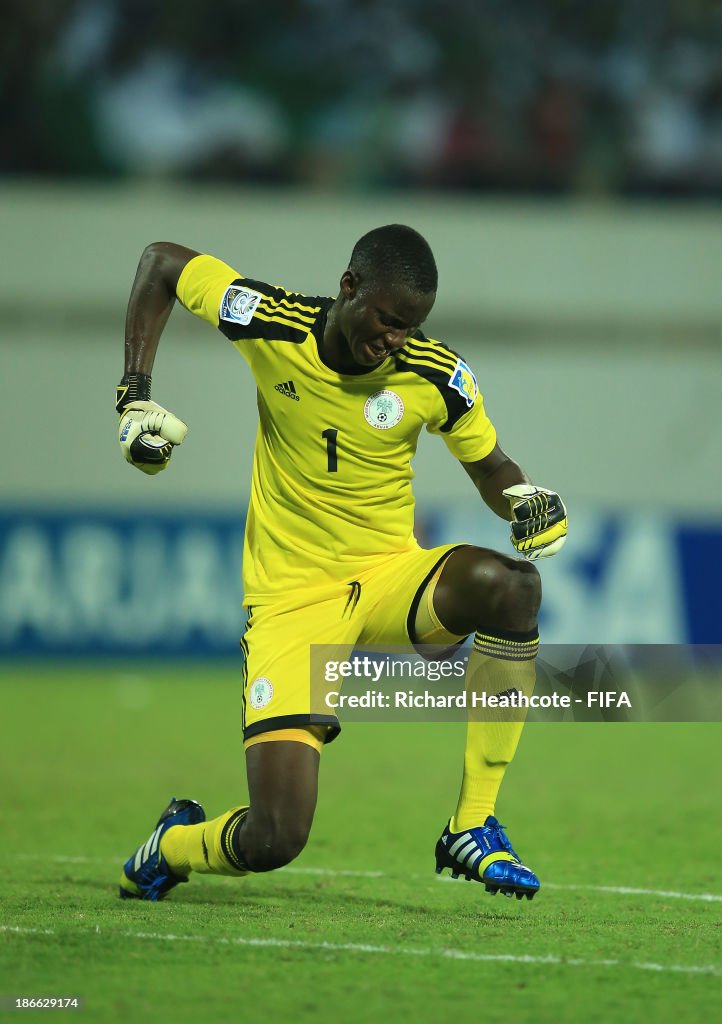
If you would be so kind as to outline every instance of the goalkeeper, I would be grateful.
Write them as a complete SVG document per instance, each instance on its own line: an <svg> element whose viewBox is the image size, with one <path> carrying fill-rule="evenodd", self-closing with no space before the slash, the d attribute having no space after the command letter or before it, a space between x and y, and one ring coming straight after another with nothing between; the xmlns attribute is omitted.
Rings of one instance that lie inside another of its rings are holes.
<svg viewBox="0 0 722 1024"><path fill-rule="evenodd" d="M278 868L296 857L307 842L316 804L321 750L341 731L334 713L314 703L310 685L310 644L333 644L350 653L355 645L435 644L451 650L473 633L465 687L474 692L533 691L541 584L534 560L558 552L567 534L567 512L557 493L534 485L500 446L470 366L453 351L420 330L437 297L437 267L427 241L410 227L390 225L370 231L356 243L335 298L305 295L247 277L219 259L170 243L152 243L143 253L131 293L126 324L125 372L117 391L120 448L127 461L148 475L164 470L187 433L185 423L151 399L151 373L159 340L175 301L222 332L251 368L258 391L259 422L244 548L243 581L248 620L241 644L244 654L243 733L250 800L209 820L195 800L171 800L150 836L124 864L120 882L121 897L158 900L195 872L238 876ZM532 899L541 883L517 854L496 816L497 793L520 738L523 721L469 720L460 795L435 847L436 867L482 883L489 892ZM462 543L424 550L415 540L411 461L422 428L439 437L470 477L485 505L511 523L511 542L520 558Z"/></svg>

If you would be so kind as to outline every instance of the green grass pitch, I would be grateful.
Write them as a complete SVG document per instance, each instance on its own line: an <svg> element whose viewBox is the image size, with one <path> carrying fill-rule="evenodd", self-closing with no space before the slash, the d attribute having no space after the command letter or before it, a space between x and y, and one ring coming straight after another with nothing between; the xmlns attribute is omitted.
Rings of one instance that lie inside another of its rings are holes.
<svg viewBox="0 0 722 1024"><path fill-rule="evenodd" d="M704 1020L718 1015L722 991L718 725L539 724L528 726L497 810L520 854L541 875L542 891L532 903L488 896L477 884L436 879L432 848L456 801L464 740L463 725L349 725L323 756L320 803L310 844L290 869L240 880L196 877L161 904L119 901L116 886L121 863L148 834L170 795L195 797L212 816L245 797L239 728L240 666L146 667L141 673L123 667L4 670L0 691L3 709L0 928L0 995L80 995L86 1002L79 1019L97 1021L378 1021L591 1022Z"/></svg>

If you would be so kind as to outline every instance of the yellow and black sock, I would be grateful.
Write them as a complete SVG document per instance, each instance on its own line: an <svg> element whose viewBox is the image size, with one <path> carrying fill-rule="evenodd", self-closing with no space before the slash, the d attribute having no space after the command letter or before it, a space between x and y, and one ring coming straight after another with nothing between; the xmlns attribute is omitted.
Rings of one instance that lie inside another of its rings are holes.
<svg viewBox="0 0 722 1024"><path fill-rule="evenodd" d="M525 715L521 709L472 709L471 693L492 695L514 690L531 697L535 680L535 659L539 643L538 631L526 633L477 632L467 668L465 684L469 714L462 786L455 814L451 822L451 831L457 832L480 825L494 812L497 795L506 770L515 753L523 727Z"/></svg>
<svg viewBox="0 0 722 1024"><path fill-rule="evenodd" d="M242 859L238 847L238 831L249 810L247 806L235 807L214 819L193 825L180 825L169 828L162 837L160 851L174 873L180 876L186 876L192 871L203 873L237 876L245 875L249 870Z"/></svg>

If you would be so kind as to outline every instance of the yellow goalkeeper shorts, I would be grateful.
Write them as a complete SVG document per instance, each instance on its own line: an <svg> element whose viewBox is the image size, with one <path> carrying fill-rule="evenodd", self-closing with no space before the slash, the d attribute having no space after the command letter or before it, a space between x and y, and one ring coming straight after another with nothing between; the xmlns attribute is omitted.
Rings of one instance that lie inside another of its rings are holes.
<svg viewBox="0 0 722 1024"><path fill-rule="evenodd" d="M419 598L437 568L458 545L444 545L430 549L419 548L386 556L374 565L343 582L333 581L289 594L271 604L249 606L247 623L241 644L244 655L243 736L246 741L264 732L317 725L326 726L326 742L330 742L341 731L338 719L328 707L318 686L312 685L311 645L334 645L332 658L345 661L357 645L411 645L416 641L413 628Z"/></svg>

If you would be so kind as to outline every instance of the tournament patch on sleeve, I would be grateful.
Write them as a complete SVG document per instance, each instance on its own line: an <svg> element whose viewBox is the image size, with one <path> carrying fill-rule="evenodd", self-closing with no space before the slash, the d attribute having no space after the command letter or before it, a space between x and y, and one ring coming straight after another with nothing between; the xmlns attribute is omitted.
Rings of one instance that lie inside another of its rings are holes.
<svg viewBox="0 0 722 1024"><path fill-rule="evenodd" d="M454 369L451 374L449 380L449 386L454 389L465 399L466 403L469 408L473 406L479 392L476 379L472 371L463 359L459 358Z"/></svg>
<svg viewBox="0 0 722 1024"><path fill-rule="evenodd" d="M257 307L264 295L258 292L234 283L227 288L222 297L220 305L219 318L225 321L240 324L246 326L250 324Z"/></svg>

